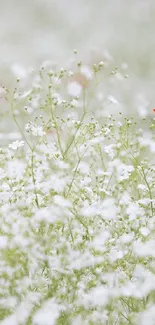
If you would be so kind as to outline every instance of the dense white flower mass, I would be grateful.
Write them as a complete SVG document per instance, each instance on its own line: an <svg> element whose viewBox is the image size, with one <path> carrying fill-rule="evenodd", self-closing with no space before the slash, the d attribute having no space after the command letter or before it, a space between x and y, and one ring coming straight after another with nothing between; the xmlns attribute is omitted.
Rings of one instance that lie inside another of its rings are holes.
<svg viewBox="0 0 155 325"><path fill-rule="evenodd" d="M51 300L47 301L39 311L34 315L33 320L33 324L36 325L53 325L55 324L57 319L59 315L61 310L60 306L55 303Z"/></svg>
<svg viewBox="0 0 155 325"><path fill-rule="evenodd" d="M155 141L153 122L148 131L139 130L134 119L121 116L119 121L111 115L97 118L96 111L96 95L92 96L92 89L85 90L80 98L82 88L79 83L66 81L65 69L46 71L50 63L46 63L37 76L31 79L32 87L24 88L19 86L16 97L9 94L8 99L11 109L10 115L17 130L6 135L0 148L0 325L125 325L154 324L155 276L155 191L154 145ZM82 73L93 82L93 72L99 73L102 62L93 68L83 67ZM108 99L117 105L114 95ZM98 96L104 101L105 96ZM0 141L4 139L0 135Z"/></svg>

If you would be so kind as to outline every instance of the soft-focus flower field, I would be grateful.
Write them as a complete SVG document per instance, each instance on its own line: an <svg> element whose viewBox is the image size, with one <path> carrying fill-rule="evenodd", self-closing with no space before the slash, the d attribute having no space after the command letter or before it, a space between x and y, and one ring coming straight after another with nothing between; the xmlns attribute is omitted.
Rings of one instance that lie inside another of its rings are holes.
<svg viewBox="0 0 155 325"><path fill-rule="evenodd" d="M54 68L50 62L45 62L38 73L31 71L27 80L14 79L15 89L1 88L1 101L6 108L3 118L14 123L14 130L1 135L0 162L0 222L0 317L2 325L41 325L126 324L154 324L155 320L154 304L155 300L155 207L155 170L154 165L155 143L155 134L154 119L140 118L137 122L134 116L126 117L120 112L116 118L111 114L104 113L109 105L119 106L119 102L111 95L105 100L101 91L105 75L110 79L117 79L117 75L124 77L118 68L110 69L108 61L101 61L88 67L77 61L77 54L74 50L75 64L72 70Z"/></svg>
<svg viewBox="0 0 155 325"><path fill-rule="evenodd" d="M155 6L154 1L109 1L86 1L36 1L23 3L12 0L12 4L8 3L1 3L0 20L0 38L1 42L0 63L0 325L155 325L155 149L154 38ZM11 24L6 23L6 16Z"/></svg>

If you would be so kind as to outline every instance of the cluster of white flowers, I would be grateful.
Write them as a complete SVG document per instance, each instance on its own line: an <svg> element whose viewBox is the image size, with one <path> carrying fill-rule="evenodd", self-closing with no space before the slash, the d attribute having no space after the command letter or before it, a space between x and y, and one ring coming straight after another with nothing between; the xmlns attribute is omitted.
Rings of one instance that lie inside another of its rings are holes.
<svg viewBox="0 0 155 325"><path fill-rule="evenodd" d="M38 137L38 136L41 137L45 135L46 134L45 131L44 131L42 126L34 125L34 124L29 122L29 123L25 125L25 129L26 131L31 133L33 136Z"/></svg>
<svg viewBox="0 0 155 325"><path fill-rule="evenodd" d="M65 73L62 69L57 77L52 71L43 78L39 76L41 107L38 116L26 122L25 128L21 128L23 117L12 115L23 140L16 140L0 150L0 296L0 324L5 325L56 325L69 324L73 325L140 324L153 324L155 317L154 312L155 252L154 248L155 244L155 202L154 135L153 130L148 141L142 131L136 134L136 125L130 120L115 121L112 116L98 121L87 109L86 96L84 106L77 109L78 99L73 98L80 95L81 86L74 81L66 87L67 96L58 91L62 83L53 82L53 75L59 79ZM89 80L93 76L91 70L84 66L82 72ZM33 100L33 89L24 94L24 101ZM62 98L68 98L68 93L73 97L66 106L62 102ZM54 136L48 137L48 127L54 127ZM113 104L118 104L114 98L109 98Z"/></svg>

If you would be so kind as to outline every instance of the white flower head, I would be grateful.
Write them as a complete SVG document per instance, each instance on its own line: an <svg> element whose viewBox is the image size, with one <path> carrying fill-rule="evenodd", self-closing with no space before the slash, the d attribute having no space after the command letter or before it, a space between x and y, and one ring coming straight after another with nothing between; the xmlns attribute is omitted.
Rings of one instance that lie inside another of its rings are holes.
<svg viewBox="0 0 155 325"><path fill-rule="evenodd" d="M61 207L66 208L64 207L68 208L66 207L71 207L72 205L70 201L59 195L55 195L54 198L54 203L60 206Z"/></svg>
<svg viewBox="0 0 155 325"><path fill-rule="evenodd" d="M72 99L71 102L71 106L73 107L77 107L78 105L78 101L76 99Z"/></svg>
<svg viewBox="0 0 155 325"><path fill-rule="evenodd" d="M53 98L54 105L55 104L59 105L58 106L62 104L62 100L60 94L58 93L54 93Z"/></svg>
<svg viewBox="0 0 155 325"><path fill-rule="evenodd" d="M9 149L16 150L19 148L24 146L24 141L20 141L19 140L15 141L10 144L9 145Z"/></svg>
<svg viewBox="0 0 155 325"><path fill-rule="evenodd" d="M53 299L48 299L44 304L41 309L38 310L34 315L33 320L33 324L36 325L55 325L56 323L57 318L58 318L61 311L63 309L62 306L61 306L56 303L55 303Z"/></svg>
<svg viewBox="0 0 155 325"><path fill-rule="evenodd" d="M37 126L39 125L35 126L35 125L31 123L27 123L25 127L25 129L26 131L31 133L32 135L36 137L39 136L41 137L45 135L46 134L45 131L44 131L42 126Z"/></svg>

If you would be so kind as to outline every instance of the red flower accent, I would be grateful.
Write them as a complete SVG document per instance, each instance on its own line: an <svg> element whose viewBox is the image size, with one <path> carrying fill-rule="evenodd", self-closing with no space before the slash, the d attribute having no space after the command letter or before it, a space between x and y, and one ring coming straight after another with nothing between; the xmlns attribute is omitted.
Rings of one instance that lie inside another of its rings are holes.
<svg viewBox="0 0 155 325"><path fill-rule="evenodd" d="M155 113L155 108L153 108L153 112Z"/></svg>

